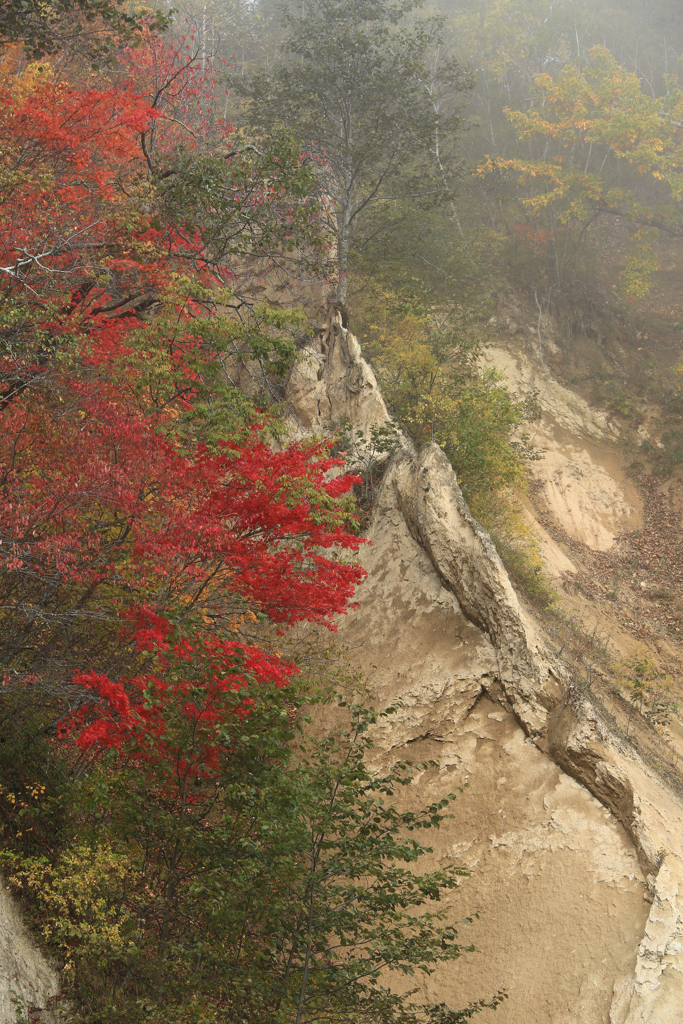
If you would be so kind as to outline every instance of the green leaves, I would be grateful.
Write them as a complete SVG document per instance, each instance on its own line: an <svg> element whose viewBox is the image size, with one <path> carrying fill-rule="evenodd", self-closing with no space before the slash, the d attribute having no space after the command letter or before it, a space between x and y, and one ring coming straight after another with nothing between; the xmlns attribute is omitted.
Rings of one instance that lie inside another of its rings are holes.
<svg viewBox="0 0 683 1024"><path fill-rule="evenodd" d="M419 863L430 850L418 840L420 829L440 827L453 793L419 810L400 810L396 799L417 773L435 766L403 760L378 773L368 767L372 728L396 709L380 712L338 700L348 726L337 732L303 733L293 729L290 712L295 693L252 689L249 718L224 721L221 736L226 752L219 777L203 781L181 815L165 800L163 786L117 757L91 772L79 785L75 842L50 862L43 857L12 858L12 882L34 900L47 943L64 962L76 1020L96 1024L111 1022L173 1024L191 1005L196 1023L283 1024L352 1020L369 1024L422 1024L466 1020L485 1004L461 1011L414 1002L415 992L393 993L391 973L410 978L432 973L440 963L454 961L474 947L463 945L442 901L467 872L454 865L420 874Z"/></svg>
<svg viewBox="0 0 683 1024"><path fill-rule="evenodd" d="M454 868L417 876L410 866L428 851L408 833L416 828L439 827L448 798L419 812L399 812L391 801L398 787L409 785L415 768L406 761L375 777L366 766L365 756L371 743L367 732L378 716L366 709L352 706L352 731L304 743L278 780L286 788L270 795L263 809L272 816L263 832L269 843L252 845L252 865L247 900L268 935L268 989L274 1020L290 1020L289 1012L303 1022L331 1013L376 1021L422 1021L422 1009L394 995L382 982L385 971L430 973L437 961L457 958L463 952L454 929L442 923L442 913L427 911L415 916L414 909L440 900L442 893L455 887L462 870ZM253 952L234 968L254 975ZM263 891L268 891L267 907L261 904Z"/></svg>
<svg viewBox="0 0 683 1024"><path fill-rule="evenodd" d="M337 236L338 300L345 303L350 255L362 248L392 221L394 203L409 196L412 203L424 207L436 206L451 194L452 174L459 166L450 162L454 142L461 131L461 95L472 85L470 77L453 59L444 56L441 17L403 22L407 13L422 5L411 0L383 0L372 4L355 0L313 0L301 15L296 7L287 8L284 16L285 36L282 59L249 78L236 78L235 87L248 101L247 115L256 132L265 136L282 123L301 140L306 156L313 159L331 228ZM376 209L371 224L366 222L369 209Z"/></svg>
<svg viewBox="0 0 683 1024"><path fill-rule="evenodd" d="M123 10L117 0L53 0L49 3L36 3L25 0L5 0L0 9L0 40L5 43L20 42L33 60L80 43L92 59L102 61L118 45L126 43L134 45L139 42L142 32L142 10ZM162 31L168 27L172 16L157 10L152 17L151 24L154 29ZM109 29L109 33L102 31L102 23ZM93 22L100 23L93 32Z"/></svg>
<svg viewBox="0 0 683 1024"><path fill-rule="evenodd" d="M489 495L497 495L504 488L522 481L524 460L533 453L514 437L513 433L527 417L525 403L510 393L501 376L494 370L482 370L478 364L483 346L465 311L454 306L443 311L427 310L414 306L411 311L376 324L371 336L378 378L390 410L417 445L432 441L444 449L456 472L461 487L476 516L483 510L483 500Z"/></svg>
<svg viewBox="0 0 683 1024"><path fill-rule="evenodd" d="M248 272L243 260L249 258L251 278L257 278L269 271L295 277L301 272L319 269L323 237L319 205L314 198L315 177L307 161L301 159L300 149L291 136L274 127L272 134L257 147L235 145L234 149L222 154L177 153L159 163L155 170L159 214L164 221L172 224L193 255L197 266L232 270L244 280Z"/></svg>
<svg viewBox="0 0 683 1024"><path fill-rule="evenodd" d="M174 424L182 442L211 444L223 440L237 441L247 439L255 414L273 435L279 431L277 408L283 399L284 380L296 357L295 335L303 328L304 316L298 308L282 310L244 304L229 290L198 289L192 282L182 279L175 281L176 289L166 295L154 320L129 336L125 358L120 358L120 370L142 411L149 415L157 415L160 410L172 408L176 416ZM138 358L139 374L130 380L129 368L131 355ZM216 312L211 316L206 315L207 309Z"/></svg>
<svg viewBox="0 0 683 1024"><path fill-rule="evenodd" d="M344 456L347 465L350 471L361 475L363 486L363 499L372 500L376 480L381 479L381 470L400 442L400 430L392 423L371 426L367 435L361 430L355 430L347 424L342 425L336 446Z"/></svg>

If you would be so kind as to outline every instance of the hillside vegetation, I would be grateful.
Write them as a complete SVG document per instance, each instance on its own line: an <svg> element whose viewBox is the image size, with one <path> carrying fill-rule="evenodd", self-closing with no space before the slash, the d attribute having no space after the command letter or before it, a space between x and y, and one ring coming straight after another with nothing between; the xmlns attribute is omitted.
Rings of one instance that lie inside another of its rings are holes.
<svg viewBox="0 0 683 1024"><path fill-rule="evenodd" d="M578 673L598 665L604 707L628 738L635 714L653 727L649 757L670 757L661 731L676 720L682 611L673 596L680 577L680 523L663 510L662 485L676 489L683 460L683 403L678 367L683 298L677 283L683 222L683 19L674 3L511 3L480 0L436 7L411 0L323 0L281 8L268 2L187 5L180 11L137 12L104 0L63 0L31 10L10 2L0 14L0 677L0 864L60 975L64 1013L83 1024L314 1023L456 1024L501 1004L503 993L461 1008L424 1001L419 979L471 950L445 916L443 899L465 873L455 862L422 872L423 830L439 828L454 793L417 811L396 810L400 789L433 763L400 762L375 775L366 764L371 733L397 710L373 711L359 695L363 687L334 652L333 634L365 574L357 563L381 472L402 431L418 446L435 441L450 461L471 511L490 533L524 602L532 604ZM547 381L514 385L494 362L500 333L527 359L522 330L539 342L535 359L617 424L646 507L647 528L605 555L576 547L557 529L555 539L577 562L571 580L549 580L533 518L539 425ZM349 423L330 423L327 436L293 440L287 428L287 376L330 311L360 337L394 424L359 438ZM611 655L594 629L591 648L564 598L611 600L621 621L635 612L639 586L661 591L663 626L631 633L648 646ZM311 728L309 708L328 701L338 729Z"/></svg>

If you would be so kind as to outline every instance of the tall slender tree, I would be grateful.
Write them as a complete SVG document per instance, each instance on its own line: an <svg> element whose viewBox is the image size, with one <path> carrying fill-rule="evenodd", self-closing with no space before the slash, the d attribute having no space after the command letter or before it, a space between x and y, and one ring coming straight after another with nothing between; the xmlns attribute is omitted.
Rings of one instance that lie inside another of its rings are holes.
<svg viewBox="0 0 683 1024"><path fill-rule="evenodd" d="M303 6L290 6L284 14L283 57L273 65L235 83L248 102L248 118L254 128L266 135L282 123L302 141L305 150L319 161L321 189L327 198L331 224L336 235L338 272L337 302L347 304L349 263L354 253L364 248L396 218L396 204L407 200L429 208L449 199L459 164L453 148L464 127L460 112L464 93L471 85L470 74L445 52L442 18L407 18L422 7L419 0L313 0Z"/></svg>

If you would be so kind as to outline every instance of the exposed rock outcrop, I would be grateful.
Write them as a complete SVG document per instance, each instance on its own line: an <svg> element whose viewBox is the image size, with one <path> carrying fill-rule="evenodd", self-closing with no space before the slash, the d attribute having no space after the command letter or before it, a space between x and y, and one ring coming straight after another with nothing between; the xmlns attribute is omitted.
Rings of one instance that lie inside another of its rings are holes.
<svg viewBox="0 0 683 1024"><path fill-rule="evenodd" d="M3 886L0 890L0 1024L13 1024L17 1020L47 1021L52 1019L50 1015L38 1012L46 1009L59 990L59 981L57 973L37 948L22 921L19 909Z"/></svg>
<svg viewBox="0 0 683 1024"><path fill-rule="evenodd" d="M380 757L410 756L416 762L437 758L441 769L424 772L404 798L417 804L437 800L460 786L466 787L452 806L452 816L430 840L434 850L431 867L451 860L473 872L448 904L455 922L478 913L480 917L461 929L461 938L482 951L436 973L422 987L423 996L457 1007L505 987L510 997L494 1014L481 1014L482 1024L596 1024L606 1022L615 978L632 978L648 912L645 881L634 849L618 820L584 788L564 773L542 749L549 711L540 703L546 666L533 670L534 646L517 599L502 607L509 584L493 551L480 579L476 567L489 541L468 515L458 520L457 506L440 518L441 497L457 488L449 465L433 454L399 453L387 472L363 558L368 575L359 592L360 608L339 624L348 659L364 670L376 703L400 705L375 738ZM435 502L418 531L403 509L420 465L430 467L430 490L419 500ZM463 562L460 601L448 577ZM478 624L464 608L480 598L491 606L478 608ZM447 558L439 572L427 547ZM505 638L509 621L512 640L499 646L494 635ZM433 516L434 534L426 524Z"/></svg>
<svg viewBox="0 0 683 1024"><path fill-rule="evenodd" d="M371 425L387 423L390 418L371 368L362 356L359 341L342 324L341 314L334 312L316 332L315 339L306 343L300 352L287 386L290 425L293 434L323 433L333 425L349 423L357 430L367 431Z"/></svg>
<svg viewBox="0 0 683 1024"><path fill-rule="evenodd" d="M545 728L548 708L554 705L560 692L548 661L541 654L530 622L522 611L505 569L489 536L471 516L446 455L434 444L426 445L419 454L405 441L388 468L376 513L381 518L388 502L395 501L400 509L412 536L428 554L436 572L457 598L466 616L487 634L494 646L498 662L498 680L510 705L524 729L531 735L540 736Z"/></svg>
<svg viewBox="0 0 683 1024"><path fill-rule="evenodd" d="M506 987L510 998L495 1012L478 1016L482 1024L679 1024L683 1018L683 803L659 774L619 740L549 649L542 631L520 604L490 538L470 514L448 460L434 444L418 452L404 441L389 462L377 500L363 559L368 575L357 596L361 606L339 623L348 661L362 670L378 705L398 703L398 713L377 729L377 758L408 756L419 762L437 758L441 767L424 770L403 799L424 805L464 786L433 844L432 866L453 860L473 872L448 904L454 922L479 914L460 934L480 950L419 983L424 997L458 1006ZM356 341L336 316L305 344L288 386L292 434L321 433L345 420L362 432L390 420L374 376ZM10 992L16 991L25 1004L45 1005L57 986L49 965L29 947L14 908L0 902L5 985L0 987L0 1024L14 1024ZM557 395L557 429L579 429L585 411L580 402ZM599 548L616 532L601 511L594 523L589 506L581 521ZM609 423L592 419L589 432L614 433ZM561 567L565 555L546 537L549 553Z"/></svg>

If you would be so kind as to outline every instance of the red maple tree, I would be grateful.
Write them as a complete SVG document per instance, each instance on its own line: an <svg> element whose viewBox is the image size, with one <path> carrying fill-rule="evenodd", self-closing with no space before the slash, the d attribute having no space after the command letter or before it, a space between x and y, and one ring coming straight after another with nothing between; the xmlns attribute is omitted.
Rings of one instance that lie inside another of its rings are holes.
<svg viewBox="0 0 683 1024"><path fill-rule="evenodd" d="M295 443L274 452L262 437L263 420L201 438L198 409L209 402L220 420L220 353L212 337L231 328L214 320L207 290L236 277L228 258L279 246L295 232L289 184L303 206L307 173L290 145L254 162L250 154L212 153L205 139L230 136L222 122L205 129L200 148L196 120L180 123L178 103L196 96L208 76L193 57L150 38L146 49L136 51L137 83L124 57L118 83L99 90L59 81L47 65L31 65L21 80L5 78L0 89L0 172L6 196L0 210L0 283L2 291L0 374L0 629L4 653L3 687L28 686L71 710L63 723L82 749L125 748L129 757L167 758L179 780L211 771L221 715L249 712L238 691L254 682L281 687L295 674L295 666L245 640L234 624L259 617L284 628L303 621L326 623L347 607L363 571L339 556L360 546L336 500L352 486L354 477L329 478L339 465L324 443ZM221 187L199 197L191 214L173 204L200 174ZM174 714L190 725L194 755L182 750L165 732ZM218 234L202 224L208 213L221 225ZM310 206L299 222L311 222Z"/></svg>

